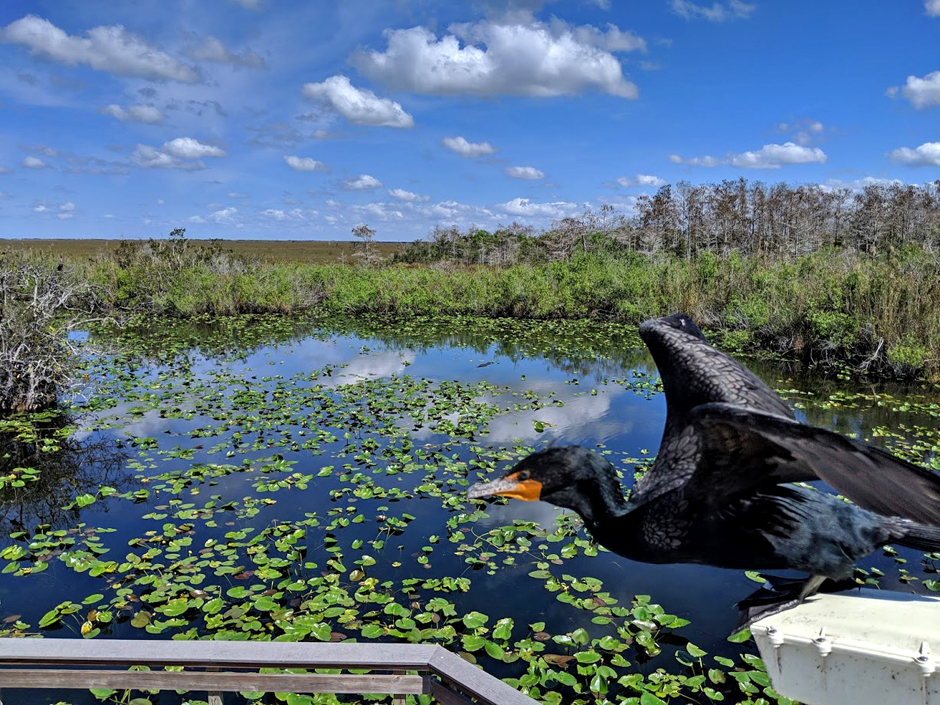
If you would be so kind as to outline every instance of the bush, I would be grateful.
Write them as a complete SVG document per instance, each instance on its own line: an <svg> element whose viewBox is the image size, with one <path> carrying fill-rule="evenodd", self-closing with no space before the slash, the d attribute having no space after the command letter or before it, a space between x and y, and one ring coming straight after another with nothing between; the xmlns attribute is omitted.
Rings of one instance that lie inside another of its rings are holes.
<svg viewBox="0 0 940 705"><path fill-rule="evenodd" d="M0 255L0 386L0 412L32 411L56 405L61 389L69 382L74 359L74 351L68 337L70 331L84 318L76 308L86 306L90 288L88 284L75 277L72 270L63 266L12 255Z"/></svg>

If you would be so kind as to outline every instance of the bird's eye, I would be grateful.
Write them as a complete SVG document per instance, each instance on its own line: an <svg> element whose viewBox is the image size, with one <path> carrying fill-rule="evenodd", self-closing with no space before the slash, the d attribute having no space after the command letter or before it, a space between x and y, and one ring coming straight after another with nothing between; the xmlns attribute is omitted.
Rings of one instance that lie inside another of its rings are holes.
<svg viewBox="0 0 940 705"><path fill-rule="evenodd" d="M527 470L523 470L525 471L520 472L518 476L519 481L520 480L528 480L530 476L530 472Z"/></svg>

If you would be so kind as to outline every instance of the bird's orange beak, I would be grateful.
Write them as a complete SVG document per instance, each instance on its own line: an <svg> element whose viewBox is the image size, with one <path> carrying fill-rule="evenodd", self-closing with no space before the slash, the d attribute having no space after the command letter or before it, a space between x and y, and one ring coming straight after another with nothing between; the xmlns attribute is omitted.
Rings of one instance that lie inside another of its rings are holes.
<svg viewBox="0 0 940 705"><path fill-rule="evenodd" d="M519 480L519 473L513 473L500 479L487 483L478 483L470 487L467 492L468 499L477 499L497 495L529 501L539 500L543 484L534 479Z"/></svg>

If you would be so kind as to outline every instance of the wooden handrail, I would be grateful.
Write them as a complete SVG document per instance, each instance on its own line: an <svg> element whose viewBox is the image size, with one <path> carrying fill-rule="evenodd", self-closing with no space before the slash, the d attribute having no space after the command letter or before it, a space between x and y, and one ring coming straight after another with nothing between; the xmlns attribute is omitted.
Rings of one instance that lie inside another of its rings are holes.
<svg viewBox="0 0 940 705"><path fill-rule="evenodd" d="M163 641L0 638L0 688L92 688L185 690L216 692L255 691L280 691L308 693L384 693L399 696L429 693L445 705L467 704L472 700L493 705L532 705L535 701L440 646L413 644L266 642L240 641ZM386 673L351 674L287 673L267 674L245 671L258 668L368 670ZM114 670L114 666L153 666L211 670L155 671Z"/></svg>

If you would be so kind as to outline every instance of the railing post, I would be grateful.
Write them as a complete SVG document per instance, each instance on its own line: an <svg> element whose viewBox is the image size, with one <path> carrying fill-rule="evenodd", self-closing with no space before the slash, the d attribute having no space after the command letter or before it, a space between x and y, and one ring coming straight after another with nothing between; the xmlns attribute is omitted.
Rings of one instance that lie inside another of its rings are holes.
<svg viewBox="0 0 940 705"><path fill-rule="evenodd" d="M220 693L216 692L209 692L208 695L208 705L222 705L222 697ZM220 670L215 667L211 667L206 669L207 671L212 672L217 672Z"/></svg>

